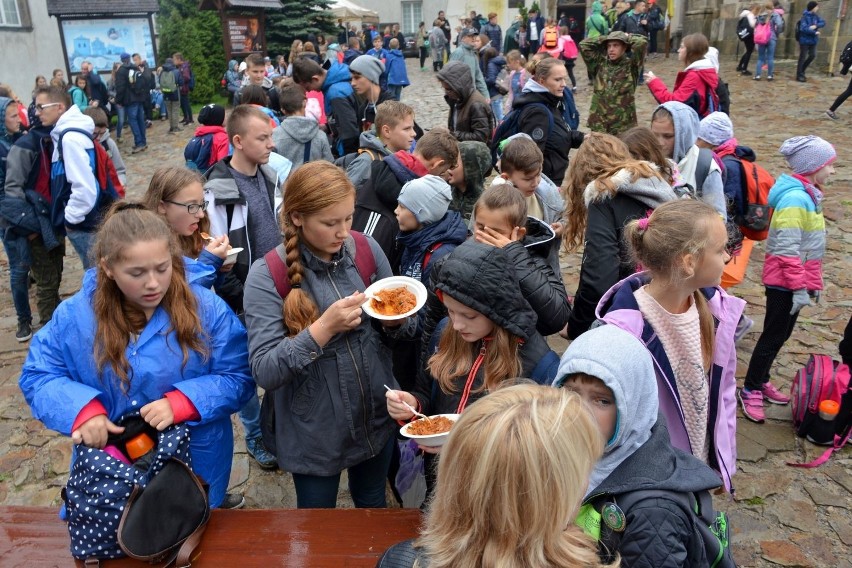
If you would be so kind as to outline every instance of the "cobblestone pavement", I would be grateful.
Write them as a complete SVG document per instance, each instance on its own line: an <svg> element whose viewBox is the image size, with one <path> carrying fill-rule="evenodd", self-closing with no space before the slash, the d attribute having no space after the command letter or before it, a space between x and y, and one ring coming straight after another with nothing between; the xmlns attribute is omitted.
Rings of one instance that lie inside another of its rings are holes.
<svg viewBox="0 0 852 568"><path fill-rule="evenodd" d="M847 552L852 544L852 456L848 448L819 469L804 470L787 467L784 462L809 460L820 454L822 449L796 438L791 428L789 407L767 406L768 422L759 426L740 418L738 432L739 473L735 476L736 500L720 495L716 504L729 513L733 527L733 546L738 563L744 566L830 566L852 568ZM784 169L777 147L789 136L814 132L834 143L838 150L837 172L826 192L825 215L828 221L828 247L825 265L826 287L821 305L804 309L795 332L776 362L774 381L787 390L793 376L811 351L836 354L836 345L852 310L852 272L852 177L849 126L852 121L852 104L839 108L837 122L826 119L822 113L846 86L846 78L826 78L813 73L807 84L792 82L795 61L779 62L774 83L734 75L734 59L722 62L722 74L731 84L735 130L741 143L754 147L761 163L776 175ZM67 478L70 447L69 440L45 429L32 417L16 383L27 348L14 340L15 318L10 298L5 256L0 256L0 487L0 504L57 506L61 487ZM246 456L240 425L234 425L237 438L231 481L232 490L244 493L249 507L295 507L295 497L289 475L281 472L263 472ZM129 131L122 146L128 166L129 197L139 197L157 166L182 163L182 148L191 135L189 128L178 136L166 136L167 122L156 122L149 132L149 151L130 157ZM414 59L407 60L411 86L404 91L403 100L416 106L418 123L425 128L446 124L446 106L431 71L421 72ZM751 351L762 327L764 297L760 280L763 246L757 245L745 281L732 292L748 301L747 314L755 319L755 326L739 347L738 378L743 376ZM81 278L81 266L69 245L62 292L64 298L75 292ZM677 61L655 58L645 64L671 86L677 69ZM582 116L587 117L591 91L581 62L575 72L581 82L576 97ZM647 89L640 86L637 97L640 122L647 125L655 105ZM562 266L570 293L576 288L579 255L563 257ZM340 506L352 506L345 489L341 489ZM565 342L557 339L551 342L560 353L565 347Z"/></svg>

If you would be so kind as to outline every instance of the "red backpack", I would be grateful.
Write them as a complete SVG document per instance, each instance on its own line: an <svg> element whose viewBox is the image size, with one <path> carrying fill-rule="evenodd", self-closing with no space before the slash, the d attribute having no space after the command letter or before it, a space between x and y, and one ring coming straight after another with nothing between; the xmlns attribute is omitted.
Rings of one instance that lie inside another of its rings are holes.
<svg viewBox="0 0 852 568"><path fill-rule="evenodd" d="M833 453L843 447L848 440L852 423L852 392L850 388L850 371L847 365L833 360L827 355L811 354L806 365L796 373L791 389L791 401L793 424L799 437L805 437L814 443L822 445L833 445L821 457L807 464L788 463L788 465L807 468L816 467L828 460ZM838 411L831 423L827 423L819 414L820 404L826 401L836 402Z"/></svg>
<svg viewBox="0 0 852 568"><path fill-rule="evenodd" d="M735 222L739 225L744 236L755 241L761 241L767 239L772 210L768 204L768 194L776 181L769 172L756 163L740 159L742 187L742 210L735 215Z"/></svg>

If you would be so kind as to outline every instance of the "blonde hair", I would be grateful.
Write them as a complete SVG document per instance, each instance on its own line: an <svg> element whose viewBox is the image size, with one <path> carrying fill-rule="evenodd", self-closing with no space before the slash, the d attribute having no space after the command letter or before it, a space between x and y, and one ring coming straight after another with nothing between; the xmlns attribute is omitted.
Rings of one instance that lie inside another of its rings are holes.
<svg viewBox="0 0 852 568"><path fill-rule="evenodd" d="M607 134L592 132L585 137L584 141L570 162L561 188L566 200L566 210L567 228L563 238L564 247L569 251L575 250L582 242L586 228L587 212L584 196L586 186L595 181L599 189L609 195L615 195L617 188L608 178L623 168L631 173L631 181L644 177L661 177L648 162L633 159L626 144L614 136Z"/></svg>
<svg viewBox="0 0 852 568"><path fill-rule="evenodd" d="M203 189L206 180L199 172L183 167L170 166L156 170L150 181L147 191L142 198L142 202L148 210L158 214L160 202L174 200L175 196L192 183L200 183ZM183 254L196 259L203 248L204 241L199 233L209 231L209 219L206 214L198 222L199 226L197 231L190 236L175 235L179 242Z"/></svg>
<svg viewBox="0 0 852 568"><path fill-rule="evenodd" d="M559 59L554 58L545 52L537 55L547 55L547 57L537 58L532 56L526 65L526 69L532 76L534 81L540 84L543 80L547 79L555 68L563 66L563 62Z"/></svg>
<svg viewBox="0 0 852 568"><path fill-rule="evenodd" d="M301 286L304 280L304 270L301 259L302 231L292 222L292 213L298 213L304 216L314 215L355 195L355 189L342 169L333 166L328 162L320 160L307 163L290 175L286 183L279 221L283 231L289 282L292 289L284 300L283 317L289 336L294 336L317 320L320 316L319 309L313 299Z"/></svg>
<svg viewBox="0 0 852 568"><path fill-rule="evenodd" d="M531 568L559 566L600 567L596 543L573 523L587 487L590 473L603 451L603 440L596 424L580 397L574 392L529 384L505 387L481 399L467 409L452 430L439 462L437 489L425 521L425 527L415 546L424 551L430 568L469 566L513 568Z"/></svg>
<svg viewBox="0 0 852 568"><path fill-rule="evenodd" d="M429 358L427 366L430 373L438 383L442 391L446 393L458 392L457 378L466 376L470 372L480 350L480 344L466 341L452 324L448 324L442 333L436 353ZM523 369L520 354L522 339L495 324L490 339L484 339L481 347L485 350L482 365L484 379L481 386L470 392L475 393L492 391L505 381L513 379L521 374Z"/></svg>
<svg viewBox="0 0 852 568"><path fill-rule="evenodd" d="M505 183L494 183L485 190L474 205L474 219L482 207L490 211L505 211L509 225L513 227L522 227L526 225L528 210L526 200L522 193L515 188L509 181Z"/></svg>
<svg viewBox="0 0 852 568"><path fill-rule="evenodd" d="M632 221L624 227L624 236L634 260L650 272L652 279L660 279L667 283L682 281L687 277L683 270L682 260L685 255L692 255L698 259L702 258L708 243L711 221L720 219L718 212L711 206L702 201L685 199L665 203L656 208L648 220L646 228L642 228L639 220ZM709 370L712 361L715 339L715 324L705 297L699 288L693 294L700 320L702 353L705 370Z"/></svg>

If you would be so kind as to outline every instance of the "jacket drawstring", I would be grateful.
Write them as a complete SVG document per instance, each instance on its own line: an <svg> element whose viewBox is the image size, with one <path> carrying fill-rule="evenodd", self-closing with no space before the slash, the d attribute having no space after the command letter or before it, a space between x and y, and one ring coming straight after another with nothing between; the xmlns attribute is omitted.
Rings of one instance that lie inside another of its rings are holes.
<svg viewBox="0 0 852 568"><path fill-rule="evenodd" d="M478 355L474 362L468 375L456 413L461 414L465 408L476 376L486 353L488 342L492 338L484 338Z"/></svg>

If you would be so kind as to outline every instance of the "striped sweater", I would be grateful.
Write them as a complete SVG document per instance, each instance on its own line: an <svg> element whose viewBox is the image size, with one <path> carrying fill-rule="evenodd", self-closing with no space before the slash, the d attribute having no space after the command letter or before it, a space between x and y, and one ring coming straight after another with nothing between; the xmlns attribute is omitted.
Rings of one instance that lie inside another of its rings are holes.
<svg viewBox="0 0 852 568"><path fill-rule="evenodd" d="M793 290L823 290L822 261L825 251L826 237L825 222L821 207L822 193L802 177L782 174L770 191L768 198L769 204L774 210L770 224L763 274L763 282L765 286Z"/></svg>

